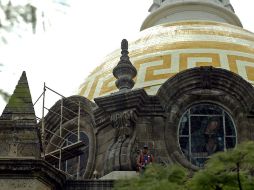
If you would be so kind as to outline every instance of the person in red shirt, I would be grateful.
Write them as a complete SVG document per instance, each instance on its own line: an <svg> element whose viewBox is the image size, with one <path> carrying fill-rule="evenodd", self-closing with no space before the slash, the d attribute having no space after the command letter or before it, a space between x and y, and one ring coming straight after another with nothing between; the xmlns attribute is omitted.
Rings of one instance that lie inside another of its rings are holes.
<svg viewBox="0 0 254 190"><path fill-rule="evenodd" d="M145 144L141 153L140 153L137 159L137 167L139 172L143 172L145 169L145 167L153 162L154 162L154 158L152 154L150 154L148 150L148 146L146 145Z"/></svg>

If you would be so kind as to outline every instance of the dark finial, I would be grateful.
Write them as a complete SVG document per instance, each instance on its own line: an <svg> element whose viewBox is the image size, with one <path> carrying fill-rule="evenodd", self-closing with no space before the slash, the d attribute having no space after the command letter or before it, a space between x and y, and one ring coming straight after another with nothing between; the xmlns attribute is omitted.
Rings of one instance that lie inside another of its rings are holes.
<svg viewBox="0 0 254 190"><path fill-rule="evenodd" d="M124 90L122 89L128 90L132 89L135 83L134 84L133 78L137 75L137 71L130 61L129 58L128 53L129 55L128 48L128 41L125 39L123 39L121 43L121 50L122 48L120 60L116 67L113 70L113 74L117 80L116 81L116 85L119 90Z"/></svg>
<svg viewBox="0 0 254 190"><path fill-rule="evenodd" d="M125 39L123 39L121 43L121 47L122 51L124 50L128 51L128 41Z"/></svg>

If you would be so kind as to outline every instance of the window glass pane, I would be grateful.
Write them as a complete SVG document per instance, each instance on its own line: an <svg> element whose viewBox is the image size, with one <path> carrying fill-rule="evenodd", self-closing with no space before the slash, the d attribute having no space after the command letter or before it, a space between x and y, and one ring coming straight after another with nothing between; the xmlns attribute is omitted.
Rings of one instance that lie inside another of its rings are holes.
<svg viewBox="0 0 254 190"><path fill-rule="evenodd" d="M80 164L81 162L80 167L80 174L84 174L86 167L88 158L88 154L83 153L80 157Z"/></svg>
<svg viewBox="0 0 254 190"><path fill-rule="evenodd" d="M79 175L82 177L85 171L88 159L89 153L89 139L87 135L83 132L81 132L80 135L80 141L84 142L84 144L82 147L81 146L77 152L82 152L78 155L69 155L68 159L63 161L62 162L61 166L63 171L67 171L66 172L74 177L76 177L78 172L77 170L79 169ZM73 134L72 132L71 134L67 135L66 140L68 140L68 145L70 145L74 143L78 143L78 138L77 133ZM63 143L63 146L66 146L66 143ZM80 163L79 161L80 159Z"/></svg>
<svg viewBox="0 0 254 190"><path fill-rule="evenodd" d="M222 110L218 108L219 107L214 105L208 104L202 104L194 106L190 109L192 115L193 114L199 114L204 115L202 114L211 115L220 115L222 114Z"/></svg>
<svg viewBox="0 0 254 190"><path fill-rule="evenodd" d="M80 135L80 141L84 142L86 146L87 145L89 144L89 140L87 135L85 133L81 132Z"/></svg>
<svg viewBox="0 0 254 190"><path fill-rule="evenodd" d="M77 142L77 134L72 134L68 136L67 141L68 139L68 144L71 144Z"/></svg>
<svg viewBox="0 0 254 190"><path fill-rule="evenodd" d="M182 135L189 135L189 123L188 114L187 113L182 117L179 130L179 134Z"/></svg>
<svg viewBox="0 0 254 190"><path fill-rule="evenodd" d="M62 161L61 164L61 170L66 171L67 171L66 166L66 161ZM56 165L56 168L58 168L58 165Z"/></svg>
<svg viewBox="0 0 254 190"><path fill-rule="evenodd" d="M75 157L67 160L67 173L71 174L72 175L76 175L77 173L78 161L78 157Z"/></svg>
<svg viewBox="0 0 254 190"><path fill-rule="evenodd" d="M227 136L235 136L236 134L235 135L235 130L234 125L231 119L227 113L226 112L225 117L226 133Z"/></svg>
<svg viewBox="0 0 254 190"><path fill-rule="evenodd" d="M234 124L231 118L225 110L218 106L213 104L200 104L194 106L187 110L183 115L179 124L179 141L180 147L183 153L192 164L199 166L203 166L206 160L213 154L219 151L223 151L228 148L233 148L236 144L236 133Z"/></svg>
<svg viewBox="0 0 254 190"><path fill-rule="evenodd" d="M189 158L189 138L187 137L180 137L180 145L181 149L185 156Z"/></svg>
<svg viewBox="0 0 254 190"><path fill-rule="evenodd" d="M191 117L191 148L193 153L199 153L203 155L207 155L206 154L210 155L218 151L220 151L224 149L223 135L224 135L222 123L222 117L197 116L193 117Z"/></svg>
<svg viewBox="0 0 254 190"><path fill-rule="evenodd" d="M236 138L234 137L227 137L226 140L226 148L229 149L234 148L236 145Z"/></svg>

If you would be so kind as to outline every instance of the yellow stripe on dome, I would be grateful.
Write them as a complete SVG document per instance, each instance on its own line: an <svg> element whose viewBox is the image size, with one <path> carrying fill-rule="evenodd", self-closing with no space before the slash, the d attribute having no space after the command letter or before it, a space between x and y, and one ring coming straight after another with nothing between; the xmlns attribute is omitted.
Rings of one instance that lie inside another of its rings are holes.
<svg viewBox="0 0 254 190"><path fill-rule="evenodd" d="M247 46L243 45L238 45L230 43L221 42L213 41L215 42L209 41L186 41L184 42L176 42L171 44L167 43L162 44L153 46L150 47L145 50L137 50L134 52L130 51L130 56L132 59L138 56L144 55L160 51L164 51L182 49L198 49L196 48L203 49L213 49L228 50L242 52L247 53L254 54L254 47Z"/></svg>
<svg viewBox="0 0 254 190"><path fill-rule="evenodd" d="M212 35L228 37L237 38L245 40L252 41L254 42L254 36L250 36L237 33L235 33L227 31L227 32L215 30L198 30L182 29L178 29L180 30L176 30L177 34L178 34L182 35L180 34L194 35L192 34L197 35Z"/></svg>
<svg viewBox="0 0 254 190"><path fill-rule="evenodd" d="M195 36L193 35L199 35L196 37L206 36L204 35L209 35L212 37L216 36L221 37L236 38L234 39L246 40L252 42L254 47L254 36L234 32L230 31L212 30L194 29L196 28L190 29L186 29L180 28L182 29L176 29L165 32L166 31L162 31L151 36L150 35L148 40L151 42L160 39L164 38L162 37L172 36L172 38L175 38L185 36L191 37L189 36L192 35L193 41L195 40ZM140 42L144 41L144 42L148 41L141 38L140 38L139 42L134 41L134 42L130 44L130 49L132 45L134 48L136 44L140 45ZM178 44L180 40L181 42L181 39L179 39ZM165 37L165 41L167 41L167 40ZM166 43L170 43L170 41L169 41Z"/></svg>
<svg viewBox="0 0 254 190"><path fill-rule="evenodd" d="M193 25L194 26L198 25L202 26L200 25L211 26L224 26L228 28L231 28L238 29L238 30L247 32L251 34L254 34L254 33L251 32L243 28L233 25L225 23L220 22L204 21L181 21L183 22L179 21L181 22L177 22L162 24L157 26L167 27L174 26L184 26L189 25L189 26Z"/></svg>

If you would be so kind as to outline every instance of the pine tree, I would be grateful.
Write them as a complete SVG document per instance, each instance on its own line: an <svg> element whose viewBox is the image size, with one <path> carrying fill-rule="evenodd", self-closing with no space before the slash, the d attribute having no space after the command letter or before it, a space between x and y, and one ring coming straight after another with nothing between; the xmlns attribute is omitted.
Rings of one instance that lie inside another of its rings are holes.
<svg viewBox="0 0 254 190"><path fill-rule="evenodd" d="M209 159L204 169L203 169L196 173L192 179L190 180L189 185L190 189L197 190L205 189L208 190L249 190L254 189L254 142L245 142L247 143L240 144L237 148L229 150L226 152L221 152L214 155Z"/></svg>

